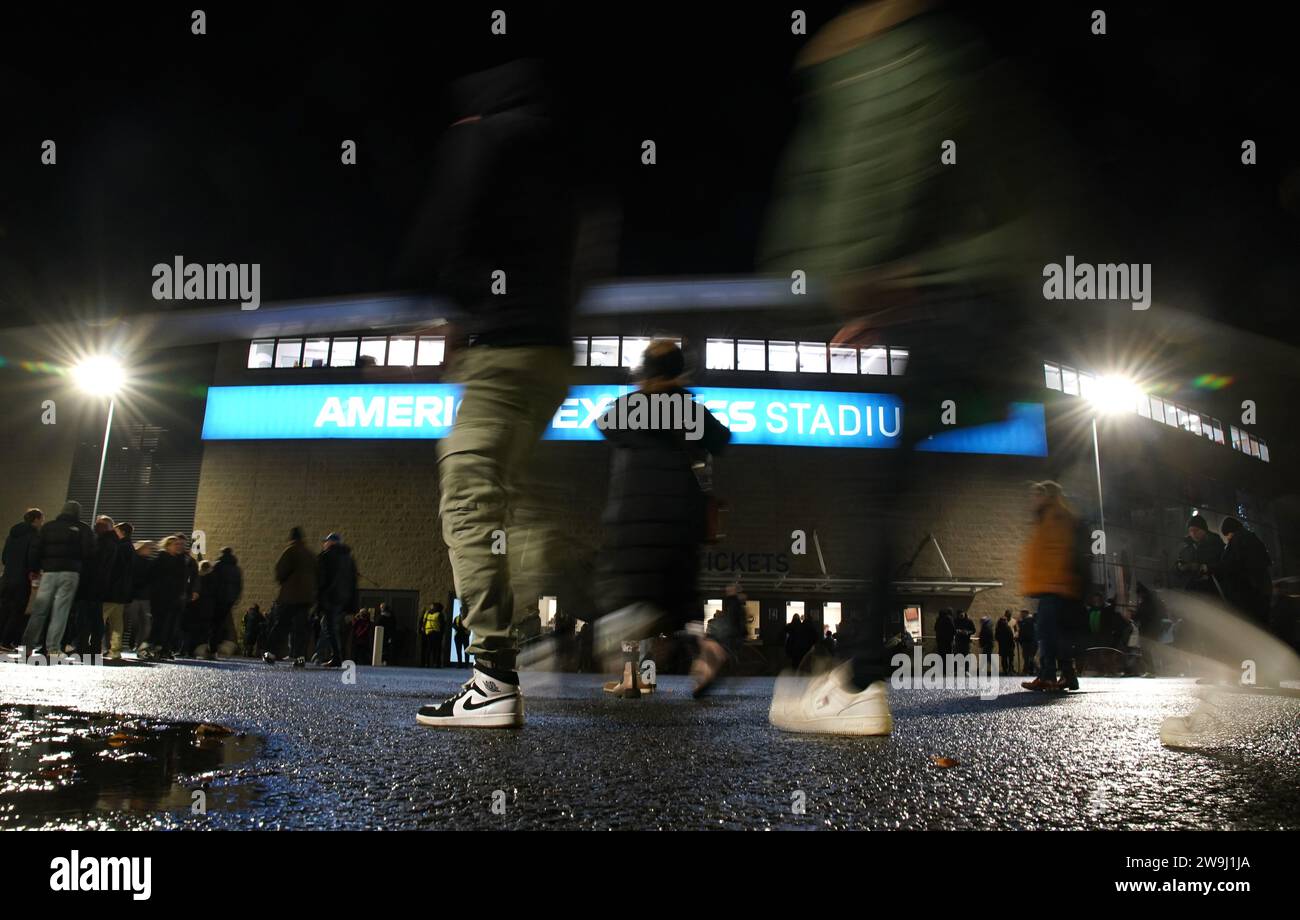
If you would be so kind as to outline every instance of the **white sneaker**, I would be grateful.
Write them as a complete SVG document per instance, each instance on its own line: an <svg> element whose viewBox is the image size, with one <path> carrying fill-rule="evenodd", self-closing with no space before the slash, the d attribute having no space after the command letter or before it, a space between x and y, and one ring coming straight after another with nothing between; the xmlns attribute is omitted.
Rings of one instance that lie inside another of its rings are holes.
<svg viewBox="0 0 1300 920"><path fill-rule="evenodd" d="M420 707L416 721L425 726L444 727L518 728L523 726L525 713L523 697L519 686L500 681L475 668L472 677L463 684L460 692L439 704Z"/></svg>
<svg viewBox="0 0 1300 920"><path fill-rule="evenodd" d="M858 691L850 683L852 664L846 663L823 675L809 679L786 673L777 679L769 716L772 725L785 731L794 732L874 736L889 735L893 728L885 683L878 681L872 683L867 689Z"/></svg>

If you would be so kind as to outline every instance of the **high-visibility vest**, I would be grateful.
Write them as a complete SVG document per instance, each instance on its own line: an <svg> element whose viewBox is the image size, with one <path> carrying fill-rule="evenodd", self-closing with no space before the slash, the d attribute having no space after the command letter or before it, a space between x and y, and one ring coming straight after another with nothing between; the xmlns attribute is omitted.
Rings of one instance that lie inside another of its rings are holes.
<svg viewBox="0 0 1300 920"><path fill-rule="evenodd" d="M424 614L422 626L425 633L431 633L440 631L441 626L440 621L440 613L436 611L429 611Z"/></svg>

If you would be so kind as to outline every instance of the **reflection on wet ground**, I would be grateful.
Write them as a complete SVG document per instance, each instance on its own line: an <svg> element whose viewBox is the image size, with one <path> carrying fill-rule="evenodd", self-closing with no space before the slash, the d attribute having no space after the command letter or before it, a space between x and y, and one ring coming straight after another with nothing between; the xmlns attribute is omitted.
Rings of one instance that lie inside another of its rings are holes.
<svg viewBox="0 0 1300 920"><path fill-rule="evenodd" d="M240 768L259 755L261 741L218 725L92 713L34 705L0 705L0 828L177 826L211 809L240 810L254 803L260 790L253 776Z"/></svg>

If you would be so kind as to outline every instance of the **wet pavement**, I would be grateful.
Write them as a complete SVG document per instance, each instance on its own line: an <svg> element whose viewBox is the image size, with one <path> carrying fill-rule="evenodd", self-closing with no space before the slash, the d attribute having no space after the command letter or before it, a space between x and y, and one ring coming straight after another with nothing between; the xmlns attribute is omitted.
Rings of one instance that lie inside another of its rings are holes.
<svg viewBox="0 0 1300 920"><path fill-rule="evenodd" d="M350 685L339 672L237 660L124 667L0 665L1 827L382 828L800 828L1029 829L1089 828L1300 829L1300 700L1293 695L1223 694L1228 731L1197 751L1165 750L1156 736L1160 720L1194 708L1193 680L1084 678L1083 692L1062 698L1019 692L1018 679L1003 679L1004 695L986 701L967 691L892 690L895 735L883 740L781 734L766 723L773 679L732 679L705 701L691 701L686 678L660 676L660 693L637 702L604 698L600 675L525 674L528 725L521 731L435 730L414 724L417 706L455 690L466 671L361 667ZM193 813L195 789L204 789L206 813ZM202 723L230 727L232 734L199 732Z"/></svg>

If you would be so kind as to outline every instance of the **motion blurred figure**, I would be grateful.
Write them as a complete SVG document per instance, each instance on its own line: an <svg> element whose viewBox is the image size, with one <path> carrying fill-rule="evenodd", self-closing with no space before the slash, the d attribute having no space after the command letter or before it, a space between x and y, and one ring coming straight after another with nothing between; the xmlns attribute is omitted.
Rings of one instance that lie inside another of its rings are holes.
<svg viewBox="0 0 1300 920"><path fill-rule="evenodd" d="M1083 585L1080 575L1079 548L1076 544L1076 518L1067 503L1060 485L1049 480L1031 486L1034 521L1030 536L1024 547L1022 562L1022 594L1037 599L1036 628L1040 651L1038 677L1022 684L1025 689L1036 691L1078 690L1079 686L1073 659L1073 636Z"/></svg>
<svg viewBox="0 0 1300 920"><path fill-rule="evenodd" d="M517 641L511 632L515 603L503 540L517 499L517 488L534 445L566 394L573 354L569 328L574 229L572 192L561 135L551 114L543 72L537 62L517 61L463 78L453 88L453 122L443 136L436 160L436 178L403 261L410 273L448 298L467 316L458 333L465 346L450 361L451 377L463 385L463 396L452 431L438 446L442 527L472 643L476 669L459 693L440 704L421 707L416 720L430 726L518 727L524 723L524 708L516 671Z"/></svg>
<svg viewBox="0 0 1300 920"><path fill-rule="evenodd" d="M900 605L892 590L896 569L890 537L898 531L915 476L907 452L941 429L942 404L954 400L962 427L998 420L1030 385L1005 372L1025 364L1016 351L1028 339L1027 320L1045 313L1041 288L1044 256L1057 248L1042 215L1059 212L1058 186L1044 172L1056 159L1042 150L1046 130L1025 133L1025 124L1044 124L1026 110L1027 97L1005 75L977 36L935 2L890 0L853 6L810 39L796 62L806 92L805 109L780 173L762 264L775 273L801 271L847 321L831 341L851 345L907 344L911 352L901 395L905 405L900 444L870 469L864 468L857 501L867 502L878 520L871 530L862 578L871 587L864 620L854 635L849 661L818 679L779 679L770 714L771 722L784 730L885 735L893 729L886 691L885 625Z"/></svg>

